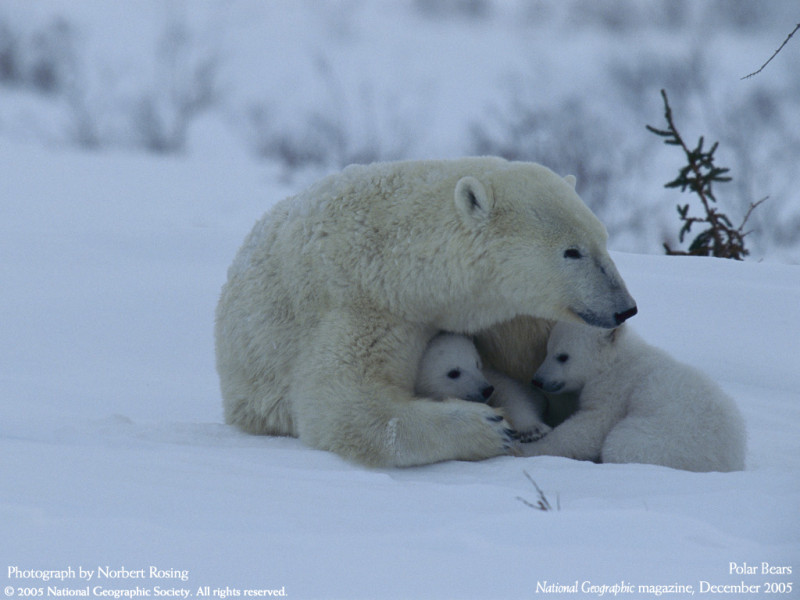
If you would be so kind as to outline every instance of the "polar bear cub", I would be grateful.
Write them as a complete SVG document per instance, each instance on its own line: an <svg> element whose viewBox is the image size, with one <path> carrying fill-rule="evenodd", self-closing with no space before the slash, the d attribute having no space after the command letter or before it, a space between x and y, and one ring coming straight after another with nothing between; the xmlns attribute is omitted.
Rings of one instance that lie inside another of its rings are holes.
<svg viewBox="0 0 800 600"><path fill-rule="evenodd" d="M528 456L545 454L612 463L646 463L699 472L744 470L746 437L744 421L734 402L713 381L696 369L676 361L663 351L649 345L625 325L610 332L577 324L557 323L548 339L547 357L534 376L534 384L549 392L580 391L579 410L540 441L522 445L522 454Z"/></svg>
<svg viewBox="0 0 800 600"><path fill-rule="evenodd" d="M502 408L505 415L517 432L521 442L531 442L544 436L551 429L541 420L548 403L546 397L530 385L524 385L499 372L483 368L479 354L472 340L468 336L442 332L433 337L428 344L421 360L415 385L415 395L441 400L451 398L487 403L496 408Z"/></svg>

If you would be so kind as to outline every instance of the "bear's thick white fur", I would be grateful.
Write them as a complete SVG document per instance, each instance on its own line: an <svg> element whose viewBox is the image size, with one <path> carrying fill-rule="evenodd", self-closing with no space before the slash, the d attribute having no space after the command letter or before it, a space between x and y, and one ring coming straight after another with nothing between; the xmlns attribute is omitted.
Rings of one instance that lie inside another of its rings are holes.
<svg viewBox="0 0 800 600"><path fill-rule="evenodd" d="M486 403L501 410L517 433L517 439L523 442L535 441L551 430L544 422L543 417L547 407L547 398L530 384L524 385L497 371L483 367L481 358L471 338L465 335L441 332L429 342L421 360L414 389L416 395L429 397L438 400L453 398Z"/></svg>
<svg viewBox="0 0 800 600"><path fill-rule="evenodd" d="M549 392L580 390L579 410L540 441L522 445L522 453L527 456L546 454L613 463L646 463L699 472L743 470L745 465L746 435L744 421L734 402L708 377L693 367L677 362L665 352L646 343L625 325L611 332L570 323L557 323L551 332L546 359L535 375L536 382Z"/></svg>
<svg viewBox="0 0 800 600"><path fill-rule="evenodd" d="M352 166L275 205L253 228L230 267L216 312L216 355L227 422L253 433L298 436L305 443L369 465L393 466L416 465L451 459L481 459L504 453L509 447L508 425L492 406L460 400L431 401L412 396L418 364L428 340L440 330L474 334L515 317L582 320L600 327L613 327L635 312L635 305L606 250L606 230L575 193L573 178L564 179L538 164L509 162L495 158L469 158L449 161L415 161ZM507 340L513 348L517 336L543 347L539 322L529 318ZM488 349L487 363L503 370L504 358Z"/></svg>

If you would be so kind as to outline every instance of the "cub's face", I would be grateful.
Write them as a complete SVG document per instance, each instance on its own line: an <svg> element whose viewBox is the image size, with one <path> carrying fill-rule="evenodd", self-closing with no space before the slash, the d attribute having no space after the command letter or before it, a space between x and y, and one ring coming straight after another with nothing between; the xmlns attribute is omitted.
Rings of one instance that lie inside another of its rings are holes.
<svg viewBox="0 0 800 600"><path fill-rule="evenodd" d="M580 391L586 383L602 368L604 352L613 339L614 333L583 325L564 322L559 322L554 327L548 340L547 353L545 360L534 375L533 384L547 392L556 393Z"/></svg>
<svg viewBox="0 0 800 600"><path fill-rule="evenodd" d="M421 360L415 388L416 394L437 399L454 398L485 403L493 393L493 388L483 375L480 358L471 340L465 336L446 333L442 333L432 339Z"/></svg>

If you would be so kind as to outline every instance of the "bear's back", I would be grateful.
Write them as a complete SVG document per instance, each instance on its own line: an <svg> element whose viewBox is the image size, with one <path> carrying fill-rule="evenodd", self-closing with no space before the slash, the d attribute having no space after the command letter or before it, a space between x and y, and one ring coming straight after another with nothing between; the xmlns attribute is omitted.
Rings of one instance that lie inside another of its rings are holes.
<svg viewBox="0 0 800 600"><path fill-rule="evenodd" d="M511 164L502 159L488 157L453 160L392 162L350 166L317 182L301 193L278 202L257 222L243 244L229 270L229 279L237 277L267 277L274 282L290 272L291 285L315 282L337 294L340 289L350 294L353 283L361 284L386 267L389 277L404 278L403 274L393 270L406 268L419 274L420 257L433 260L437 257L444 242L453 238L458 220L453 204L455 184L465 175L485 176Z"/></svg>

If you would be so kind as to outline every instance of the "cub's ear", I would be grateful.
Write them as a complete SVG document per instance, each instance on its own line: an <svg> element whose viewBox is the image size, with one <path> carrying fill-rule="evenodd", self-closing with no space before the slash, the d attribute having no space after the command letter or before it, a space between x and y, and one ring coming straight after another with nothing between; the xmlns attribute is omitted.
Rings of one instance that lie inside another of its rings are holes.
<svg viewBox="0 0 800 600"><path fill-rule="evenodd" d="M564 179L574 190L576 186L576 177L573 175L569 174L564 177Z"/></svg>
<svg viewBox="0 0 800 600"><path fill-rule="evenodd" d="M472 226L482 224L488 219L494 205L494 199L482 182L472 176L465 176L458 181L455 187L454 196L455 205L461 216L467 224Z"/></svg>

